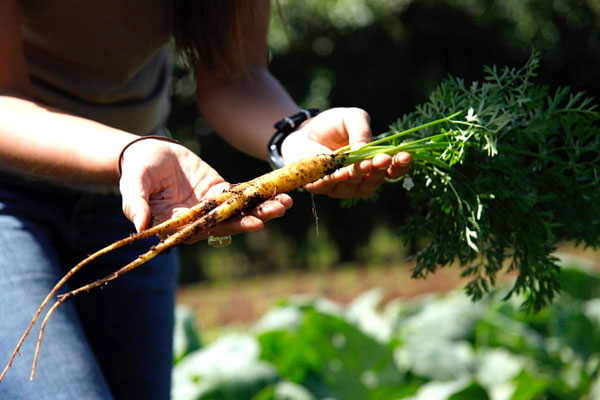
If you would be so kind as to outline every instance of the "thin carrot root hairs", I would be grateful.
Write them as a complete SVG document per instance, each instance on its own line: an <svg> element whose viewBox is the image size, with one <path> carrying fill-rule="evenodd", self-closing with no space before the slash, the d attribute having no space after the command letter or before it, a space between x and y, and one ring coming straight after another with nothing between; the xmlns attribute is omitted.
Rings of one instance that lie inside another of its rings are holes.
<svg viewBox="0 0 600 400"><path fill-rule="evenodd" d="M217 205L233 195L231 192L223 192L220 194L202 201L191 209L176 218L167 221L141 232L132 234L128 237L115 242L92 254L72 268L53 288L42 302L18 343L5 368L0 376L0 382L1 382L19 350L44 308L46 307L50 300L73 275L83 267L99 257L109 252L130 244L137 240L148 238L157 234L178 228L191 222L196 218L205 214Z"/></svg>
<svg viewBox="0 0 600 400"><path fill-rule="evenodd" d="M105 284L136 268L170 248L176 246L201 233L206 233L220 223L271 198L277 194L288 192L313 182L344 166L347 158L346 154L325 154L301 160L247 182L236 185L217 195L204 199L200 203L181 215L141 232L133 234L110 245L89 256L74 267L59 281L42 302L18 343L0 377L1 383L20 348L44 309L60 288L80 269L102 255L142 239L155 235L164 234L178 228L184 227L161 241L130 263L113 273L96 281L61 295L48 311L42 323L38 337L30 379L34 378L43 335L47 322L56 309L72 296Z"/></svg>

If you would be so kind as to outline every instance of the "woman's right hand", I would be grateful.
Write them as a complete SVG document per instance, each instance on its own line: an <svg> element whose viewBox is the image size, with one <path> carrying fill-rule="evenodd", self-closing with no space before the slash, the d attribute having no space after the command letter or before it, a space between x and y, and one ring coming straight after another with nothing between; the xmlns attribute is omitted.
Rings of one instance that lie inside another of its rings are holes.
<svg viewBox="0 0 600 400"><path fill-rule="evenodd" d="M134 143L124 151L122 162L122 174L119 184L123 199L123 212L134 224L138 232L177 216L198 203L203 198L227 189L229 185L213 168L184 146L154 139L148 139ZM191 241L203 240L210 236L224 236L260 230L264 227L264 223L274 218L281 217L292 204L292 200L288 195L280 194L262 203L255 208L220 224L209 232L203 232Z"/></svg>

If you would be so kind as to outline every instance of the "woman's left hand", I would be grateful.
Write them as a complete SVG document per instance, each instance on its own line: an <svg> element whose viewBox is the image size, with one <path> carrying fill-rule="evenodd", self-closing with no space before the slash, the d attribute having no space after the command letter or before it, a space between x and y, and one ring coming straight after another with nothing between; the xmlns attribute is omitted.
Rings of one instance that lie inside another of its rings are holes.
<svg viewBox="0 0 600 400"><path fill-rule="evenodd" d="M206 198L221 192L230 186L212 167L184 146L151 139L137 142L123 153L120 186L123 202L123 212L134 224L138 232L182 214ZM286 210L292 206L292 198L285 194L279 194L251 209L216 226L209 232L202 232L185 243L190 243L205 239L208 235L225 236L261 230L267 221L283 216ZM170 230L166 235L174 233Z"/></svg>
<svg viewBox="0 0 600 400"><path fill-rule="evenodd" d="M329 153L348 144L360 146L372 140L369 115L363 109L353 108L334 108L323 112L317 116L307 121L285 139L282 145L282 155L286 164L311 155L322 153ZM360 197L365 198L371 197L375 191L386 179L397 179L407 173L410 167L411 157L409 153L399 153L392 157L384 154L378 155L371 160L365 160L338 170L314 183L307 185L307 189L314 193L327 195L338 198Z"/></svg>

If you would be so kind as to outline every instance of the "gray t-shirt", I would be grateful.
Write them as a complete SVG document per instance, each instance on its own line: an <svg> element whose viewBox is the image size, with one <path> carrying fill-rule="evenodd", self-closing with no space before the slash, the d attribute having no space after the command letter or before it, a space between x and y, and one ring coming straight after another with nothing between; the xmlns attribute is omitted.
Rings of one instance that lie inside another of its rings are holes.
<svg viewBox="0 0 600 400"><path fill-rule="evenodd" d="M149 134L164 125L169 109L168 88L171 71L170 54L168 43L170 35L170 2L162 0L20 0L22 34L26 58L36 98L45 103L71 113L140 135Z"/></svg>

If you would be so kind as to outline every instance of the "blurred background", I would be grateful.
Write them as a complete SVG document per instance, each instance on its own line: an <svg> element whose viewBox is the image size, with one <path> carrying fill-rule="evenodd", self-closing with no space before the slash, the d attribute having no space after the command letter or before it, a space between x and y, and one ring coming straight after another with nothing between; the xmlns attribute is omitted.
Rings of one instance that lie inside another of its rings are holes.
<svg viewBox="0 0 600 400"><path fill-rule="evenodd" d="M423 282L410 279L411 257L419 243L406 243L394 231L403 216L403 191L400 185L386 185L374 201L343 202L299 191L292 194L295 204L283 218L269 223L264 231L234 237L231 247L211 248L205 243L180 247L181 261L175 398L247 399L385 399L389 398L440 399L593 399L600 395L600 306L597 287L600 257L594 252L561 245L562 261L586 273L571 272L562 279L570 293L556 306L537 316L522 316L516 303L502 303L499 296L475 306L459 296L442 300L419 297L415 303L393 303L399 298L451 291L463 283L457 270L443 269ZM556 88L563 86L600 98L600 0L280 0L273 8L269 37L270 69L302 107L358 106L370 112L374 134L386 131L391 123L426 100L430 92L449 74L470 81L482 79L483 65L522 66L535 48L543 56L537 82ZM177 65L172 86L173 109L168 125L173 136L188 145L232 183L247 180L270 170L265 162L243 155L221 140L198 116L194 102L194 77L185 69ZM438 339L411 342L414 333L422 334L439 332ZM222 341L231 332L253 332L251 336ZM314 294L313 300L289 300L297 294ZM423 385L443 382L436 393ZM344 359L344 344L357 357ZM199 382L222 382L208 389ZM248 370L259 371L247 378Z"/></svg>
<svg viewBox="0 0 600 400"><path fill-rule="evenodd" d="M374 134L386 131L391 123L426 99L429 93L449 74L471 81L481 80L483 65L522 66L535 47L543 56L538 82L555 87L567 85L597 98L600 91L600 2L596 0L312 0L304 1L280 0L281 16L274 5L269 37L271 70L301 106L324 108L355 105L370 112ZM184 247L181 283L239 278L288 270L327 269L346 263L369 263L374 259L387 262L404 259L411 246L405 247L393 238L384 239L386 231L393 233L395 223L403 218L402 189L389 184L381 193L376 205L362 200L349 209L339 201L319 196L314 199L318 218L318 237L309 193L294 193L295 205L282 220L271 222L265 232L237 237L226 251L210 249L205 245ZM173 110L169 123L172 134L198 153L231 182L245 181L269 170L266 163L241 154L224 142L203 123L196 110L194 102L194 78L188 71L178 67L173 84Z"/></svg>

